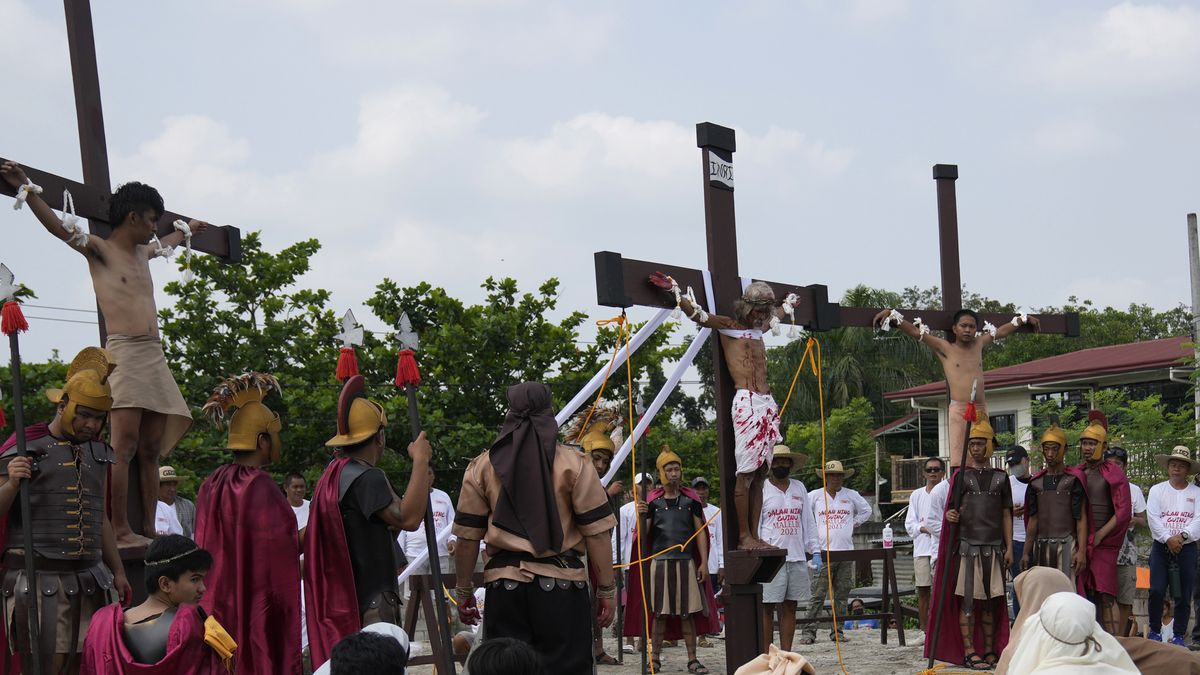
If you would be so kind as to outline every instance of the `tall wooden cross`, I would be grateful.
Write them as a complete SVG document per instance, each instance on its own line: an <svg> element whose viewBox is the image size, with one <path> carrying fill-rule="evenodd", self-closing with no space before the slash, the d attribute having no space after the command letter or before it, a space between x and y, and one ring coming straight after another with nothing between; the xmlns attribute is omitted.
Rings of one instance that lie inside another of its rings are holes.
<svg viewBox="0 0 1200 675"><path fill-rule="evenodd" d="M84 181L79 183L33 167L23 166L29 178L45 190L40 196L54 209L63 210L63 189L70 190L78 215L88 219L90 233L105 238L111 233L111 224L107 222L111 187L92 21L89 0L64 0L65 12ZM240 230L232 226L212 227L196 236L192 241L193 249L216 256L230 263L241 262L241 245ZM167 210L157 223L158 236L164 236L174 231L173 222L178 219L189 221L189 217ZM100 345L106 341L105 319L98 307ZM0 181L0 193L14 198L17 192L4 181ZM7 160L0 156L0 163Z"/></svg>
<svg viewBox="0 0 1200 675"><path fill-rule="evenodd" d="M737 268L737 241L735 224L733 154L737 150L734 130L710 123L697 124L697 144L701 151L708 263L714 298L706 297L704 271L661 263L624 259L618 252L595 253L596 275L599 305L626 308L635 305L658 307L673 306L662 291L646 281L657 270L673 277L682 288L693 287L702 306L730 316L734 302L742 296L742 281ZM769 581L782 564L784 551L727 551L725 569L729 595L726 605L727 673L756 658L763 642L762 582ZM915 310L932 329L950 330L953 313L961 308L961 284L958 264L957 219L955 195L956 165L936 165L943 303L942 311ZM803 286L769 282L779 300L794 292L802 300L795 313L796 323L809 330L822 331L845 326L869 327L879 308L843 307L829 300L826 286L818 284ZM731 408L735 389L724 359L720 340L713 340L714 386L721 485L733 486L736 476ZM732 489L720 491L725 543L731 548L739 539ZM1038 315L1042 332L1078 335L1078 315ZM980 317L998 325L1011 319L1011 315L984 314Z"/></svg>

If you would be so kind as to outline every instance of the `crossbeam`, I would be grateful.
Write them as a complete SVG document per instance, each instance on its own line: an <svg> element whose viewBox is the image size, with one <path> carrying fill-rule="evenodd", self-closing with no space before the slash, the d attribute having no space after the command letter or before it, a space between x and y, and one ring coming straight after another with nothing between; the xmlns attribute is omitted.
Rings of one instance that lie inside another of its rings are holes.
<svg viewBox="0 0 1200 675"><path fill-rule="evenodd" d="M40 196L48 205L60 212L63 208L63 190L69 190L76 210L76 214L91 221L95 234L107 239L112 230L108 222L110 194L106 191L21 164L26 173L33 182L44 189ZM194 250L215 256L227 263L241 263L241 238L239 228L227 225L213 227L195 236L192 243ZM174 232L173 222L178 219L189 221L192 217L166 210L157 223L157 234L161 237ZM15 198L17 192L6 182L0 180L0 194ZM10 160L0 157L0 163Z"/></svg>

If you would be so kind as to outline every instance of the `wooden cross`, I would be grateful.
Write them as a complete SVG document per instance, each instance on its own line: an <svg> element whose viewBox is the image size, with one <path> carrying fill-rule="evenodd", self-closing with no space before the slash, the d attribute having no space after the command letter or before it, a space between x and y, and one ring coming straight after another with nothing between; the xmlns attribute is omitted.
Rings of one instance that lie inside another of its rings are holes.
<svg viewBox="0 0 1200 675"><path fill-rule="evenodd" d="M598 301L600 305L625 308L632 306L671 307L673 302L660 289L646 282L651 273L660 271L674 278L682 288L692 287L702 307L731 316L734 302L742 296L742 281L737 268L737 243L734 212L733 152L737 149L734 130L710 123L697 124L697 144L701 152L708 264L714 298L707 297L704 271L660 263L623 259L619 253L604 251L595 254ZM731 488L721 492L726 560L726 576L729 594L726 602L727 672L732 672L758 655L764 639L761 582L770 581L783 562L784 551L740 551L730 548L740 540ZM953 313L961 308L961 284L958 263L957 220L954 186L958 171L955 165L935 165L933 174L937 184L943 303L942 311L914 310L933 329L950 330ZM796 324L817 332L845 326L869 327L880 308L843 307L829 300L826 286L818 284L803 286L769 282L778 300L794 292L802 301L795 311ZM714 386L721 485L732 486L736 478L733 425L731 409L735 389L724 359L720 340L713 340ZM1078 314L1039 316L1042 332L1079 335ZM981 314L981 318L998 325L1011 319L1011 315Z"/></svg>
<svg viewBox="0 0 1200 675"><path fill-rule="evenodd" d="M55 210L63 210L63 189L70 190L78 215L88 219L90 234L106 238L111 233L111 224L107 222L111 186L102 110L92 21L89 0L64 0L65 13L78 125L84 182L80 183L31 167L23 166L30 179L45 190L40 196ZM238 263L242 260L240 230L232 226L212 227L192 239L192 249L214 255L227 262ZM190 221L188 216L166 211L157 223L157 233L160 237L174 232L173 222L178 219ZM107 338L104 316L97 307L101 345ZM0 194L16 197L16 191L4 181L0 181ZM7 160L0 156L0 163Z"/></svg>

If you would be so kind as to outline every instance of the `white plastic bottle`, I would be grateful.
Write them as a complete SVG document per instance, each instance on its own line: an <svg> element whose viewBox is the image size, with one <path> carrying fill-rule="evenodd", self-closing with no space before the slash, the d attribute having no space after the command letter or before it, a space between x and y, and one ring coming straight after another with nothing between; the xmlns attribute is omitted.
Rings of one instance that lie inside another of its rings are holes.
<svg viewBox="0 0 1200 675"><path fill-rule="evenodd" d="M893 532L890 523L885 523L882 533L882 542L883 548L888 549L893 548Z"/></svg>

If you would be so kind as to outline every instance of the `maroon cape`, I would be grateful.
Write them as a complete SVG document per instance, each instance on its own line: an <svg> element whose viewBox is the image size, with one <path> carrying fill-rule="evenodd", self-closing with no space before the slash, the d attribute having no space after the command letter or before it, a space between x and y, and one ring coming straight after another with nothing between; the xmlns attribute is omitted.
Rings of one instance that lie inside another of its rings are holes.
<svg viewBox="0 0 1200 675"><path fill-rule="evenodd" d="M317 668L329 659L333 646L344 636L358 631L362 628L354 579L338 496L340 475L343 468L350 460L346 458L340 458L330 463L314 489L311 502L304 548L305 561L304 588L310 654L313 667Z"/></svg>
<svg viewBox="0 0 1200 675"><path fill-rule="evenodd" d="M944 516L939 540L937 565L933 581L929 623L932 627L933 614L940 612L937 634L937 651L932 654L937 660L963 665L966 659L959 620L963 600L954 593L959 565L958 540L959 524L951 524ZM993 619L996 635L992 651L999 655L1008 643L1009 625L1007 601L996 602L994 598L992 607L999 608ZM983 629L977 621L974 636L974 651L983 656L985 652ZM954 485L962 469L958 468L951 479L947 496L947 511L954 492ZM933 636L928 636L925 643L924 655L928 659L933 645ZM948 575L945 581L945 598L940 597L943 586L942 575ZM975 601L975 612L983 608L984 601ZM951 540L950 531L953 526L955 537Z"/></svg>
<svg viewBox="0 0 1200 675"><path fill-rule="evenodd" d="M195 538L196 544L213 554L213 566L206 578L208 589L201 602L202 608L220 619L238 645L235 656L236 672L240 674L299 675L301 671L299 543L294 514L281 491L265 470L228 463L217 469L202 485L197 496Z"/></svg>
<svg viewBox="0 0 1200 675"><path fill-rule="evenodd" d="M1094 541L1094 535L1104 524L1091 521L1089 508L1090 538L1087 552L1088 564L1083 574L1078 576L1077 581L1079 592L1085 595L1087 590L1095 590L1113 596L1117 595L1116 560L1125 539L1131 520L1131 493L1127 476L1121 467L1111 460L1102 460L1098 466L1101 474L1109 485L1116 519L1116 526L1103 541L1098 542ZM1082 463L1075 468L1082 474L1086 463ZM1086 487L1086 475L1083 480Z"/></svg>
<svg viewBox="0 0 1200 675"><path fill-rule="evenodd" d="M10 654L6 634L6 626L0 624L0 673L20 673L20 657L16 654ZM49 435L48 423L38 423L25 427L25 441L32 441ZM0 551L4 550L6 545L8 518L0 518ZM0 447L0 454L16 445L16 435L15 430ZM0 562L0 578L3 578L4 568Z"/></svg>
<svg viewBox="0 0 1200 675"><path fill-rule="evenodd" d="M82 675L225 675L226 671L218 655L205 644L203 621L194 605L180 605L169 631L166 657L154 664L140 664L135 662L123 639L124 610L118 602L99 609L93 616L85 639L81 669Z"/></svg>
<svg viewBox="0 0 1200 675"><path fill-rule="evenodd" d="M623 627L623 634L627 637L644 636L643 619L643 606L640 565L630 565L629 570L629 577ZM697 635L715 634L721 631L719 615L714 593L709 575L705 573L703 586L701 590L702 598L707 605L707 616L699 613L692 615ZM682 639L682 625L679 617L673 617L667 620L664 639L671 640ZM633 557L640 558L638 536L635 528L631 550ZM687 487L682 487L680 492L703 505L696 492ZM647 495L647 504L665 493L662 488L656 488ZM699 549L693 549L693 556L699 566ZM647 582L646 591L649 598L650 586ZM650 553L658 552L651 549Z"/></svg>

